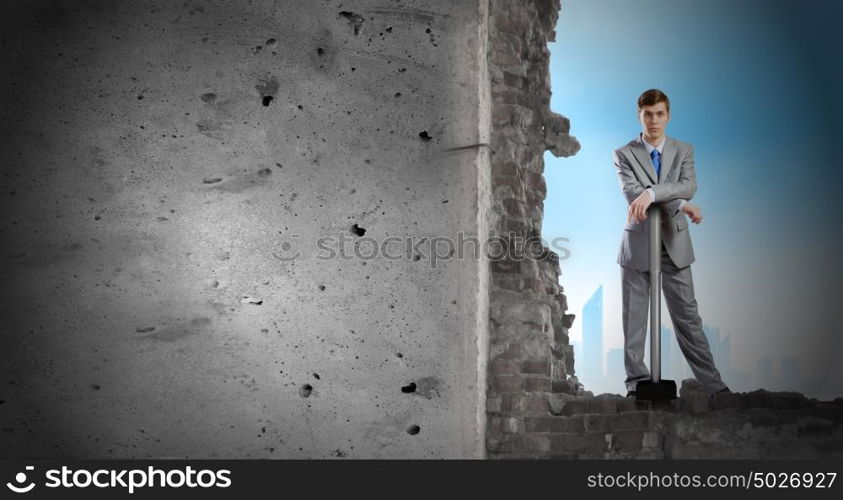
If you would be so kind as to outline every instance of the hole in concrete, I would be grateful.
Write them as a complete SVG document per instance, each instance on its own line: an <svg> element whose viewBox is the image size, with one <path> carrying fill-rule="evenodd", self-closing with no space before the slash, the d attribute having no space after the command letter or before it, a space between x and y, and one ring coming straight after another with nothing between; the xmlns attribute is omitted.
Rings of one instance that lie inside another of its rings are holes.
<svg viewBox="0 0 843 500"><path fill-rule="evenodd" d="M411 383L407 385L402 387L401 388L402 393L412 393L416 391L416 385L415 383Z"/></svg>
<svg viewBox="0 0 843 500"><path fill-rule="evenodd" d="M362 236L366 233L366 229L363 228L358 226L358 224L354 224L351 229L351 230L354 234L358 236Z"/></svg>
<svg viewBox="0 0 843 500"><path fill-rule="evenodd" d="M407 433L411 435L415 435L419 434L421 428L417 425L412 425L408 428L407 429Z"/></svg>
<svg viewBox="0 0 843 500"><path fill-rule="evenodd" d="M206 103L210 104L214 103L217 97L215 93L205 93L200 96L201 100Z"/></svg>
<svg viewBox="0 0 843 500"><path fill-rule="evenodd" d="M273 97L271 96L264 96L262 100L263 106L269 106L269 105L273 99Z"/></svg>
<svg viewBox="0 0 843 500"><path fill-rule="evenodd" d="M324 49L320 47L318 47L317 50L317 54L321 56L324 55Z"/></svg>
<svg viewBox="0 0 843 500"><path fill-rule="evenodd" d="M311 393L313 388L310 384L303 384L299 389L299 394L300 396L305 398L309 397Z"/></svg>
<svg viewBox="0 0 843 500"><path fill-rule="evenodd" d="M260 177L266 177L271 175L271 170L267 168L266 168L259 170L258 175Z"/></svg>
<svg viewBox="0 0 843 500"><path fill-rule="evenodd" d="M319 285L318 288L320 291L324 291L326 288L326 286L324 285Z"/></svg>
<svg viewBox="0 0 843 500"><path fill-rule="evenodd" d="M319 380L321 379L318 373L313 373L314 379L315 377L318 381Z"/></svg>
<svg viewBox="0 0 843 500"><path fill-rule="evenodd" d="M425 142L430 141L432 138L426 130L423 131L419 133L419 137Z"/></svg>
<svg viewBox="0 0 843 500"><path fill-rule="evenodd" d="M338 14L343 18L346 19L351 27L352 27L353 33L356 36L361 32L363 23L365 19L360 15L353 12L347 11L342 11Z"/></svg>

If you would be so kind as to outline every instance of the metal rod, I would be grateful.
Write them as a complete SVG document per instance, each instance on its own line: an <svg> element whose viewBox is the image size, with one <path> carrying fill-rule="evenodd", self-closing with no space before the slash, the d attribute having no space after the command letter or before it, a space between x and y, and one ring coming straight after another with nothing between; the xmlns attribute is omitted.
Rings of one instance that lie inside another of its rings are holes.
<svg viewBox="0 0 843 500"><path fill-rule="evenodd" d="M654 204L648 208L650 236L649 244L650 284L650 335L651 357L650 368L652 383L658 383L661 379L661 368L660 364L661 354L660 338L661 300L661 212L658 206Z"/></svg>

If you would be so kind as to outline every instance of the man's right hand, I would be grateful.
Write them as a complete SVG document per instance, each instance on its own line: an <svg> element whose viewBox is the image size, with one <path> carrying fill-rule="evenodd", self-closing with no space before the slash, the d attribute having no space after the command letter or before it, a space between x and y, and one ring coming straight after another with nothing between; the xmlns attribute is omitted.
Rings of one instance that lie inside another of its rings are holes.
<svg viewBox="0 0 843 500"><path fill-rule="evenodd" d="M684 205L681 211L686 214L695 224L701 223L703 218L701 208L689 202Z"/></svg>

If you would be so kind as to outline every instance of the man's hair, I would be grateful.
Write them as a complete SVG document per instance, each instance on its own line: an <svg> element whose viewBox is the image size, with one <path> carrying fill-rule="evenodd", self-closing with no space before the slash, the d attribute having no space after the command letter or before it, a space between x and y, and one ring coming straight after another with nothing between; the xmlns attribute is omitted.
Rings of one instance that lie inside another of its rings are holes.
<svg viewBox="0 0 843 500"><path fill-rule="evenodd" d="M650 89L643 92L638 99L637 105L639 110L645 106L652 106L660 102L664 102L667 111L670 112L670 103L668 97L661 90L655 89Z"/></svg>

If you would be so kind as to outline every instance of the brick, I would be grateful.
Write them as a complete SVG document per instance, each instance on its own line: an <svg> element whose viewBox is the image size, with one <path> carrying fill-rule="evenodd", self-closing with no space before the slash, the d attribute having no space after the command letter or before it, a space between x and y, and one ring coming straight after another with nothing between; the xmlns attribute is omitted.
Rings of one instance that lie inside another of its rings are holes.
<svg viewBox="0 0 843 500"><path fill-rule="evenodd" d="M534 458L537 454L546 453L551 450L551 440L550 435L530 435L510 434L499 440L487 442L487 450L505 455L516 456L528 458Z"/></svg>
<svg viewBox="0 0 843 500"><path fill-rule="evenodd" d="M588 431L611 432L616 432L626 430L645 430L649 429L651 412L647 411L636 411L614 414L588 414L586 417L586 427Z"/></svg>
<svg viewBox="0 0 843 500"><path fill-rule="evenodd" d="M522 324L526 326L531 330L539 332L544 332L545 328L543 324L533 321L522 321Z"/></svg>
<svg viewBox="0 0 843 500"><path fill-rule="evenodd" d="M529 80L523 76L508 72L505 71L503 74L503 80L505 85L510 87L514 87L526 90L529 86Z"/></svg>
<svg viewBox="0 0 843 500"><path fill-rule="evenodd" d="M643 446L644 431L620 431L611 434L611 450L640 450Z"/></svg>
<svg viewBox="0 0 843 500"><path fill-rule="evenodd" d="M498 357L494 360L493 360L490 367L491 373L496 375L503 374L517 374L521 373L521 362L515 360Z"/></svg>
<svg viewBox="0 0 843 500"><path fill-rule="evenodd" d="M521 270L521 262L513 260L505 259L496 259L491 261L491 268L493 272L502 273L518 274Z"/></svg>
<svg viewBox="0 0 843 500"><path fill-rule="evenodd" d="M494 379L497 392L518 392L524 389L524 381L522 376L518 375L496 375Z"/></svg>
<svg viewBox="0 0 843 500"><path fill-rule="evenodd" d="M491 412L498 413L502 411L502 404L503 396L488 396L486 400L486 411Z"/></svg>
<svg viewBox="0 0 843 500"><path fill-rule="evenodd" d="M663 436L657 432L652 431L648 431L643 434L642 446L645 448L662 448Z"/></svg>
<svg viewBox="0 0 843 500"><path fill-rule="evenodd" d="M540 193L542 193L542 197L546 192L546 182L542 174L532 173L527 173L526 178L526 185L534 189Z"/></svg>
<svg viewBox="0 0 843 500"><path fill-rule="evenodd" d="M514 452L521 449L519 438L522 436L516 435L506 435L496 439L492 438L487 440L487 450L491 452L501 453L505 454Z"/></svg>
<svg viewBox="0 0 843 500"><path fill-rule="evenodd" d="M516 434L524 432L524 423L520 418L516 417L507 417L503 419L502 428L501 432L509 434Z"/></svg>
<svg viewBox="0 0 843 500"><path fill-rule="evenodd" d="M525 385L525 390L529 392L551 392L552 386L550 377L536 376L529 376L524 379Z"/></svg>
<svg viewBox="0 0 843 500"><path fill-rule="evenodd" d="M520 89L510 87L504 90L495 93L495 102L505 104L527 106L531 106L534 100L533 96Z"/></svg>
<svg viewBox="0 0 843 500"><path fill-rule="evenodd" d="M584 432L584 423L582 417L561 417L550 416L546 417L524 417L524 426L525 432L578 433Z"/></svg>
<svg viewBox="0 0 843 500"><path fill-rule="evenodd" d="M503 428L503 418L499 416L493 416L488 418L487 423L487 431L494 433L501 433Z"/></svg>
<svg viewBox="0 0 843 500"><path fill-rule="evenodd" d="M546 293L546 288L544 282L538 279L534 278L525 278L523 284L523 288L526 289L532 290L538 293Z"/></svg>
<svg viewBox="0 0 843 500"><path fill-rule="evenodd" d="M507 198L502 201L506 216L514 216L518 217L523 213L524 207L524 202L515 198Z"/></svg>
<svg viewBox="0 0 843 500"><path fill-rule="evenodd" d="M493 162L492 167L492 175L495 176L512 177L512 178L516 177L517 173L517 164L511 160L506 162Z"/></svg>
<svg viewBox="0 0 843 500"><path fill-rule="evenodd" d="M590 398L588 401L588 411L591 413L618 413L618 398L612 397L601 397L597 398Z"/></svg>
<svg viewBox="0 0 843 500"><path fill-rule="evenodd" d="M506 275L498 273L493 273L493 284L497 287L505 290L516 291L522 291L521 279L516 275Z"/></svg>
<svg viewBox="0 0 843 500"><path fill-rule="evenodd" d="M493 188L502 187L508 187L513 195L518 196L522 193L523 189L523 185L519 179L514 177L495 177L493 180Z"/></svg>
<svg viewBox="0 0 843 500"><path fill-rule="evenodd" d="M650 409L651 405L649 402L643 401L638 401L632 397L626 397L621 399L617 403L617 411L620 412L641 411Z"/></svg>
<svg viewBox="0 0 843 500"><path fill-rule="evenodd" d="M557 433L555 434L550 434L551 444L551 450L555 452L577 452L589 450L608 450L606 438L604 433Z"/></svg>
<svg viewBox="0 0 843 500"><path fill-rule="evenodd" d="M549 362L545 361L525 361L522 366L522 372L526 374L532 374L545 375L549 376L551 372L551 367Z"/></svg>
<svg viewBox="0 0 843 500"><path fill-rule="evenodd" d="M563 293L561 293L555 296L558 301L561 311L567 311L568 307L568 305L567 296Z"/></svg>
<svg viewBox="0 0 843 500"><path fill-rule="evenodd" d="M524 435L523 437L522 446L525 451L544 453L549 452L551 448L551 440L550 435Z"/></svg>
<svg viewBox="0 0 843 500"><path fill-rule="evenodd" d="M566 378L565 369L565 365L563 361L558 361L553 364L551 375L552 380L563 380Z"/></svg>
<svg viewBox="0 0 843 500"><path fill-rule="evenodd" d="M504 217L503 219L502 228L504 232L514 232L519 235L527 235L529 228L529 224L522 219L518 218Z"/></svg>
<svg viewBox="0 0 843 500"><path fill-rule="evenodd" d="M514 395L512 399L512 404L511 411L526 412L548 412L548 406L547 397L542 394L524 394L520 395Z"/></svg>
<svg viewBox="0 0 843 500"><path fill-rule="evenodd" d="M509 393L500 395L501 401L501 412L509 412L513 411L514 405L514 401L521 395L517 394L513 394Z"/></svg>
<svg viewBox="0 0 843 500"><path fill-rule="evenodd" d="M570 416L574 415L585 414L589 412L589 403L584 399L576 399L574 400L566 401L561 409L561 414L565 416Z"/></svg>
<svg viewBox="0 0 843 500"><path fill-rule="evenodd" d="M513 343L508 345L506 350L495 358L511 359L515 359L520 360L522 352L522 345L519 343Z"/></svg>

